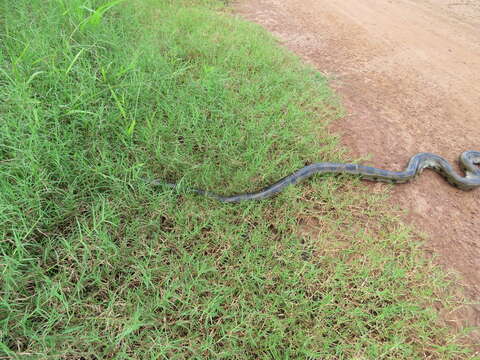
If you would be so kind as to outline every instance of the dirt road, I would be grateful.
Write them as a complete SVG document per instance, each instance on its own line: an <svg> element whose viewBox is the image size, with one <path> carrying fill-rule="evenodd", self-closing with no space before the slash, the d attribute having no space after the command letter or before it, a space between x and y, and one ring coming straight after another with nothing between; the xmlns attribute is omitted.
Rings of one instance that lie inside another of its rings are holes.
<svg viewBox="0 0 480 360"><path fill-rule="evenodd" d="M480 150L480 2L475 0L394 0L239 0L236 8L239 14L264 26L287 46L328 76L347 108L348 115L334 125L333 130L343 135L343 141L357 158L371 155L371 165L389 169L401 170L411 155L420 152L434 152L455 163L459 154L465 150ZM406 219L428 235L428 248L438 256L438 261L446 268L460 274L462 285L475 304L453 319L472 325L480 325L480 190L465 193L453 188L435 174L427 172L412 184L400 185L393 190L392 202L408 210Z"/></svg>

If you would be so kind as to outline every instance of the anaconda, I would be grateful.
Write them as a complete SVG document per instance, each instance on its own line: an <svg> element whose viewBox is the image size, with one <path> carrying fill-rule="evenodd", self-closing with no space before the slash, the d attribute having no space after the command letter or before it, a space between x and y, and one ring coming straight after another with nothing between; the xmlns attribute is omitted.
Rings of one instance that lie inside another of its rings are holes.
<svg viewBox="0 0 480 360"><path fill-rule="evenodd" d="M462 190L471 190L480 186L480 151L466 151L461 154L459 160L461 166L465 172L465 176L461 176L454 171L450 163L442 157L435 154L425 152L417 154L411 157L405 170L399 172L380 169L373 167L355 164L333 163L327 162L315 163L308 165L285 177L271 185L255 192L224 196L217 193L199 189L190 189L195 193L212 198L225 203L234 203L251 200L259 200L268 198L284 190L287 186L295 184L316 174L323 174L327 173L338 174L348 174L357 175L366 180L393 183L404 183L409 181L421 174L424 169L431 169L443 176L450 184ZM176 188L180 185L172 183L166 183L160 180L152 180L149 184L167 186L171 188Z"/></svg>

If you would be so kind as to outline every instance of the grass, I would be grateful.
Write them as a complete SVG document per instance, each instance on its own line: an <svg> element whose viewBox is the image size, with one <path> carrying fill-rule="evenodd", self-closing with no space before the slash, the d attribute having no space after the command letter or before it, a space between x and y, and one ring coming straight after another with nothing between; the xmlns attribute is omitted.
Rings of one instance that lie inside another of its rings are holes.
<svg viewBox="0 0 480 360"><path fill-rule="evenodd" d="M325 176L291 188L273 200L235 205L222 204L187 192L190 186L230 193L256 190L310 162L345 160L337 138L326 131L326 125L342 113L324 78L278 46L262 29L222 14L223 4L212 0L171 1L161 0L113 2L78 0L0 0L0 272L0 358L77 359L424 359L468 359L470 352L461 342L462 334L443 326L432 304L448 308L451 303L445 278L421 253L407 228L386 210L385 193L366 188L353 178ZM153 189L143 182L142 177L179 181L186 190Z"/></svg>

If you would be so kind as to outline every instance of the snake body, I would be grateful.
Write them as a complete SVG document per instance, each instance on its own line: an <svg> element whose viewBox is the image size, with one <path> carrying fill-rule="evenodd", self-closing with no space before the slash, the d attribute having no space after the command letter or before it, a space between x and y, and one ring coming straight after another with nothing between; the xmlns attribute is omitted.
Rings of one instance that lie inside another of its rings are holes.
<svg viewBox="0 0 480 360"><path fill-rule="evenodd" d="M405 170L400 172L390 171L372 167L355 164L332 163L328 162L316 163L308 165L285 177L275 183L256 192L239 194L228 196L223 196L216 193L200 189L192 189L192 191L200 195L209 197L225 203L235 203L250 200L259 200L268 198L284 190L287 186L292 185L315 174L323 174L327 173L338 174L346 174L359 175L362 179L392 183L396 184L408 182L421 174L424 169L432 169L441 175L452 185L462 190L471 190L480 186L480 168L476 165L480 165L480 151L466 151L461 154L459 160L462 167L465 172L465 176L461 176L456 173L448 161L442 157L431 153L419 153L411 157ZM154 180L149 183L155 185L163 185L173 188L177 188L179 184L165 183L160 180Z"/></svg>

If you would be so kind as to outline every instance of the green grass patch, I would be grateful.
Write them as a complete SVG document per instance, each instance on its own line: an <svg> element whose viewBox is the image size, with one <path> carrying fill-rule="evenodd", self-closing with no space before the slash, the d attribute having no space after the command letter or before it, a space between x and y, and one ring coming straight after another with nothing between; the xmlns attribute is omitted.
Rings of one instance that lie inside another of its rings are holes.
<svg viewBox="0 0 480 360"><path fill-rule="evenodd" d="M311 162L344 160L337 139L326 131L327 123L340 116L340 108L323 77L277 46L274 40L257 27L221 13L221 1L170 1L4 0L0 2L0 355L7 358L114 359L355 359L468 358L468 349L460 345L460 335L443 326L432 306L434 301L447 307L445 279L421 256L408 231L394 216L385 215L384 193L369 194L355 179L326 176L292 188L272 200L236 205L222 204L187 192L149 188L141 178L160 178L227 194L256 190Z"/></svg>

